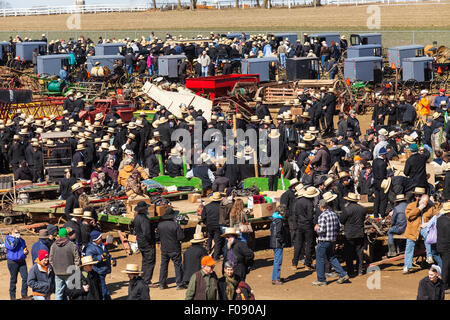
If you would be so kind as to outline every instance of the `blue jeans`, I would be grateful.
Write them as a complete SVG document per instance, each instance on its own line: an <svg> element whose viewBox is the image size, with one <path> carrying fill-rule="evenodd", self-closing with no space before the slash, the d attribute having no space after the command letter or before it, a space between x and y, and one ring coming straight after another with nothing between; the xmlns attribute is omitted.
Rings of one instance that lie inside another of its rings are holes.
<svg viewBox="0 0 450 320"><path fill-rule="evenodd" d="M274 259L273 264L272 281L279 280L280 280L281 273L281 269L283 254L283 248L274 248Z"/></svg>
<svg viewBox="0 0 450 320"><path fill-rule="evenodd" d="M323 69L325 69L325 63L328 61L329 57L328 55L322 55L321 58L321 64Z"/></svg>
<svg viewBox="0 0 450 320"><path fill-rule="evenodd" d="M67 300L67 296L65 291L67 287L67 283L66 282L69 277L70 276L55 275L55 300Z"/></svg>
<svg viewBox="0 0 450 320"><path fill-rule="evenodd" d="M10 286L9 291L11 300L16 298L16 291L17 277L20 272L20 274L22 279L21 294L23 296L27 296L28 287L27 283L27 279L28 273L26 262L25 260L21 261L17 261L7 260L7 263L8 269L10 273Z"/></svg>
<svg viewBox="0 0 450 320"><path fill-rule="evenodd" d="M406 269L411 269L412 267L412 262L414 254L415 243L416 242L409 239L407 239L406 244L405 250L404 267Z"/></svg>
<svg viewBox="0 0 450 320"><path fill-rule="evenodd" d="M153 72L153 66L151 67L149 67L148 70L150 76L152 76Z"/></svg>
<svg viewBox="0 0 450 320"><path fill-rule="evenodd" d="M133 66L131 65L126 65L126 68L129 75L133 74L132 73L132 70Z"/></svg>
<svg viewBox="0 0 450 320"><path fill-rule="evenodd" d="M347 274L342 267L339 262L335 255L334 246L332 242L319 241L316 248L316 267L317 277L318 281L322 282L326 282L325 271L325 259L329 260L330 264L337 273L342 277L346 276Z"/></svg>
<svg viewBox="0 0 450 320"><path fill-rule="evenodd" d="M280 63L283 68L286 68L286 53L280 53Z"/></svg>
<svg viewBox="0 0 450 320"><path fill-rule="evenodd" d="M111 300L110 293L106 285L106 279L105 281L106 275L99 274L100 281L103 298L105 300Z"/></svg>
<svg viewBox="0 0 450 320"><path fill-rule="evenodd" d="M203 67L202 65L201 69L202 67L202 77L206 77L208 74L208 66Z"/></svg>
<svg viewBox="0 0 450 320"><path fill-rule="evenodd" d="M442 270L442 260L439 254L437 253L436 244L431 244L431 250L432 256L435 261Z"/></svg>
<svg viewBox="0 0 450 320"><path fill-rule="evenodd" d="M428 233L426 228L421 228L420 233L420 234L423 237L426 250L426 254L427 258L430 257L432 257L431 246L431 244L428 244L424 241L426 241L427 235Z"/></svg>
<svg viewBox="0 0 450 320"><path fill-rule="evenodd" d="M398 235L403 234L404 230L403 231L397 226L392 226L388 231L388 244L390 245L394 245L394 239L393 235L395 234Z"/></svg>

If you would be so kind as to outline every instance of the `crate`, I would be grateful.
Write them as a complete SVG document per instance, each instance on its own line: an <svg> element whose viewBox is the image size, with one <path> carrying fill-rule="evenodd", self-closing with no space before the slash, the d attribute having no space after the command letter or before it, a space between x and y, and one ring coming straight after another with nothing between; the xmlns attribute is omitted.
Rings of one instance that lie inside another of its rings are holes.
<svg viewBox="0 0 450 320"><path fill-rule="evenodd" d="M150 205L148 209L149 214L150 218L155 216L155 205L151 203L151 198L138 197L134 199L126 201L126 206L127 210L126 217L134 219L137 213L134 210L138 203L142 201Z"/></svg>
<svg viewBox="0 0 450 320"><path fill-rule="evenodd" d="M189 202L193 203L197 203L198 202L197 200L201 198L201 194L197 193L191 193L193 194L189 194L188 197Z"/></svg>
<svg viewBox="0 0 450 320"><path fill-rule="evenodd" d="M294 89L288 88L266 88L264 95L264 101L267 102L286 102L286 101L290 102L298 98L298 94L297 93Z"/></svg>
<svg viewBox="0 0 450 320"><path fill-rule="evenodd" d="M168 205L163 205L161 206L156 206L156 212L155 216L163 216L168 209L172 207Z"/></svg>
<svg viewBox="0 0 450 320"><path fill-rule="evenodd" d="M274 212L276 207L276 203L262 203L258 204L254 204L253 207L253 212L254 218L259 218L268 217L272 216L273 212Z"/></svg>

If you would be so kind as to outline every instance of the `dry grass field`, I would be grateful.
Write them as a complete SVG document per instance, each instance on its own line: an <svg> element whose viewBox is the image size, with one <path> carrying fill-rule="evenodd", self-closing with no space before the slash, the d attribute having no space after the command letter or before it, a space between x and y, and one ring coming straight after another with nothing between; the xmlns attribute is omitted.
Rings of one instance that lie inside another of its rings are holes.
<svg viewBox="0 0 450 320"><path fill-rule="evenodd" d="M296 30L300 29L315 30L362 30L367 28L367 20L369 16L367 12L367 6L325 6L316 8L310 7L288 9L284 8L264 9L247 9L202 10L192 11L184 10L162 11L152 11L136 13L86 14L81 16L81 30L231 30ZM450 29L450 1L443 1L439 3L420 3L416 5L381 5L381 28L395 30L417 30L421 29L432 30ZM12 31L67 30L66 22L69 17L68 15L56 15L52 16L0 17L0 31Z"/></svg>

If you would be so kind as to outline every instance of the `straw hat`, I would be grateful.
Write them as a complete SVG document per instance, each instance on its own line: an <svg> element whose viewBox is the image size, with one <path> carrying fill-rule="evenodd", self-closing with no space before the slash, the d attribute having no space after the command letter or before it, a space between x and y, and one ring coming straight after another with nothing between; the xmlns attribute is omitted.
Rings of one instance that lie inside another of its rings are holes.
<svg viewBox="0 0 450 320"><path fill-rule="evenodd" d="M419 187L415 187L414 192L414 194L419 195L421 195L425 194L425 190L426 192L425 188Z"/></svg>
<svg viewBox="0 0 450 320"><path fill-rule="evenodd" d="M153 138L160 138L161 136L160 132L158 131L154 131L153 134Z"/></svg>
<svg viewBox="0 0 450 320"><path fill-rule="evenodd" d="M303 136L303 140L306 141L311 141L315 140L316 137L312 134L309 132L308 132Z"/></svg>
<svg viewBox="0 0 450 320"><path fill-rule="evenodd" d="M77 163L77 167L85 167L85 165L83 161L81 161Z"/></svg>
<svg viewBox="0 0 450 320"><path fill-rule="evenodd" d="M316 129L316 127L309 127L309 130L308 128L307 132L315 134L313 133L319 133L319 130Z"/></svg>
<svg viewBox="0 0 450 320"><path fill-rule="evenodd" d="M236 115L236 119L242 119L242 117L243 117L241 113L237 113Z"/></svg>
<svg viewBox="0 0 450 320"><path fill-rule="evenodd" d="M109 152L117 151L117 150L115 146L109 146L108 151Z"/></svg>
<svg viewBox="0 0 450 320"><path fill-rule="evenodd" d="M167 122L168 120L168 119L164 117L160 117L162 118L159 118L159 124L163 124Z"/></svg>
<svg viewBox="0 0 450 320"><path fill-rule="evenodd" d="M280 135L280 134L278 129L271 129L270 133L268 135L269 138L275 139L281 136Z"/></svg>
<svg viewBox="0 0 450 320"><path fill-rule="evenodd" d="M101 143L101 138L98 137L94 139L94 143L97 144L97 143Z"/></svg>
<svg viewBox="0 0 450 320"><path fill-rule="evenodd" d="M221 201L223 198L222 194L219 192L214 192L211 198L212 201Z"/></svg>
<svg viewBox="0 0 450 320"><path fill-rule="evenodd" d="M207 241L207 237L206 239L203 235L203 233L195 233L192 240L189 241L192 243L199 243Z"/></svg>
<svg viewBox="0 0 450 320"><path fill-rule="evenodd" d="M333 183L334 182L334 178L332 177L328 177L324 182L325 187L327 187Z"/></svg>
<svg viewBox="0 0 450 320"><path fill-rule="evenodd" d="M395 202L404 201L406 201L406 198L404 194L398 194L400 195L396 195Z"/></svg>
<svg viewBox="0 0 450 320"><path fill-rule="evenodd" d="M388 131L385 129L383 128L379 130L378 134L380 135L387 136L388 135Z"/></svg>
<svg viewBox="0 0 450 320"><path fill-rule="evenodd" d="M337 195L331 192L327 192L323 194L323 198L326 202L330 202L337 198Z"/></svg>
<svg viewBox="0 0 450 320"><path fill-rule="evenodd" d="M139 267L138 264L127 264L126 267L126 269L121 271L122 273L133 274L142 274L142 271L139 271Z"/></svg>
<svg viewBox="0 0 450 320"><path fill-rule="evenodd" d="M46 146L49 147L56 147L56 145L53 140L47 140Z"/></svg>
<svg viewBox="0 0 450 320"><path fill-rule="evenodd" d="M289 186L290 188L294 188L296 186L301 182L297 180L299 179L294 178L290 180L289 179L289 184L290 184Z"/></svg>
<svg viewBox="0 0 450 320"><path fill-rule="evenodd" d="M84 187L83 186L81 183L75 183L71 188L72 192L74 192Z"/></svg>
<svg viewBox="0 0 450 320"><path fill-rule="evenodd" d="M81 258L81 267L89 265L93 265L98 263L100 261L94 261L92 257L93 256L85 256Z"/></svg>
<svg viewBox="0 0 450 320"><path fill-rule="evenodd" d="M74 208L72 214L71 212L70 216L79 217L83 217L83 209L81 208Z"/></svg>
<svg viewBox="0 0 450 320"><path fill-rule="evenodd" d="M86 149L86 147L82 144L78 144L76 150L77 151L81 151Z"/></svg>
<svg viewBox="0 0 450 320"><path fill-rule="evenodd" d="M159 120L155 120L152 124L153 128L157 128L159 126L160 122Z"/></svg>
<svg viewBox="0 0 450 320"><path fill-rule="evenodd" d="M298 143L297 147L298 145L298 148L305 149L306 149L306 144L304 143L300 143L302 142Z"/></svg>
<svg viewBox="0 0 450 320"><path fill-rule="evenodd" d="M349 201L356 202L358 202L360 200L358 195L354 193L349 192L347 196L343 198Z"/></svg>
<svg viewBox="0 0 450 320"><path fill-rule="evenodd" d="M303 197L309 198L313 198L320 194L320 191L314 187L310 186L303 190L302 195L303 193Z"/></svg>
<svg viewBox="0 0 450 320"><path fill-rule="evenodd" d="M120 118L116 120L116 124L119 125L125 124L124 123L121 118Z"/></svg>
<svg viewBox="0 0 450 320"><path fill-rule="evenodd" d="M247 146L244 151L244 154L247 155L252 155L254 151L254 150L251 146Z"/></svg>
<svg viewBox="0 0 450 320"><path fill-rule="evenodd" d="M82 217L84 219L88 219L92 220L95 218L92 216L92 212L90 211L84 211Z"/></svg>
<svg viewBox="0 0 450 320"><path fill-rule="evenodd" d="M147 144L150 146L157 144L157 141L153 139L149 139Z"/></svg>
<svg viewBox="0 0 450 320"><path fill-rule="evenodd" d="M435 120L438 119L441 115L442 114L438 112L434 112L432 117L434 121ZM445 102L444 100L443 102Z"/></svg>
<svg viewBox="0 0 450 320"><path fill-rule="evenodd" d="M384 193L387 193L389 190L391 183L391 177L386 178L388 179L383 179L382 184L381 182L381 187L384 191Z"/></svg>
<svg viewBox="0 0 450 320"><path fill-rule="evenodd" d="M224 233L220 236L225 237L229 235L232 235L239 236L239 235L238 231L234 228L226 228Z"/></svg>
<svg viewBox="0 0 450 320"><path fill-rule="evenodd" d="M404 141L411 144L411 143L415 143L415 139L408 135L405 135L404 137Z"/></svg>
<svg viewBox="0 0 450 320"><path fill-rule="evenodd" d="M128 126L129 129L136 129L137 127L135 122L130 122Z"/></svg>
<svg viewBox="0 0 450 320"><path fill-rule="evenodd" d="M445 214L450 212L450 201L448 201L444 203L442 208L440 212Z"/></svg>
<svg viewBox="0 0 450 320"><path fill-rule="evenodd" d="M251 115L250 121L253 122L258 122L259 120L258 116L254 115L252 117Z"/></svg>
<svg viewBox="0 0 450 320"><path fill-rule="evenodd" d="M95 121L93 125L94 128L101 128L102 127L99 121Z"/></svg>
<svg viewBox="0 0 450 320"><path fill-rule="evenodd" d="M128 135L128 139L129 138L134 140L135 139L135 135L132 133L131 133Z"/></svg>
<svg viewBox="0 0 450 320"><path fill-rule="evenodd" d="M105 150L109 149L109 144L105 142L104 141L101 145L101 147L104 151Z"/></svg>

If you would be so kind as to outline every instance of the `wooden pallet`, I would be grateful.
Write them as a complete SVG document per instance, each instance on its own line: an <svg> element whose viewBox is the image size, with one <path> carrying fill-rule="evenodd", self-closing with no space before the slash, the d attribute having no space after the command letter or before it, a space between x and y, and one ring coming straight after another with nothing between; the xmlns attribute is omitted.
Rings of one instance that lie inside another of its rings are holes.
<svg viewBox="0 0 450 320"><path fill-rule="evenodd" d="M290 88L269 88L271 87L265 89L264 96L264 101L267 102L271 103L276 102L284 102L288 101L290 102L293 100L298 98L298 96L295 90Z"/></svg>
<svg viewBox="0 0 450 320"><path fill-rule="evenodd" d="M299 88L321 88L319 87L333 88L337 80L322 79L324 80L300 80L296 82L296 87Z"/></svg>

